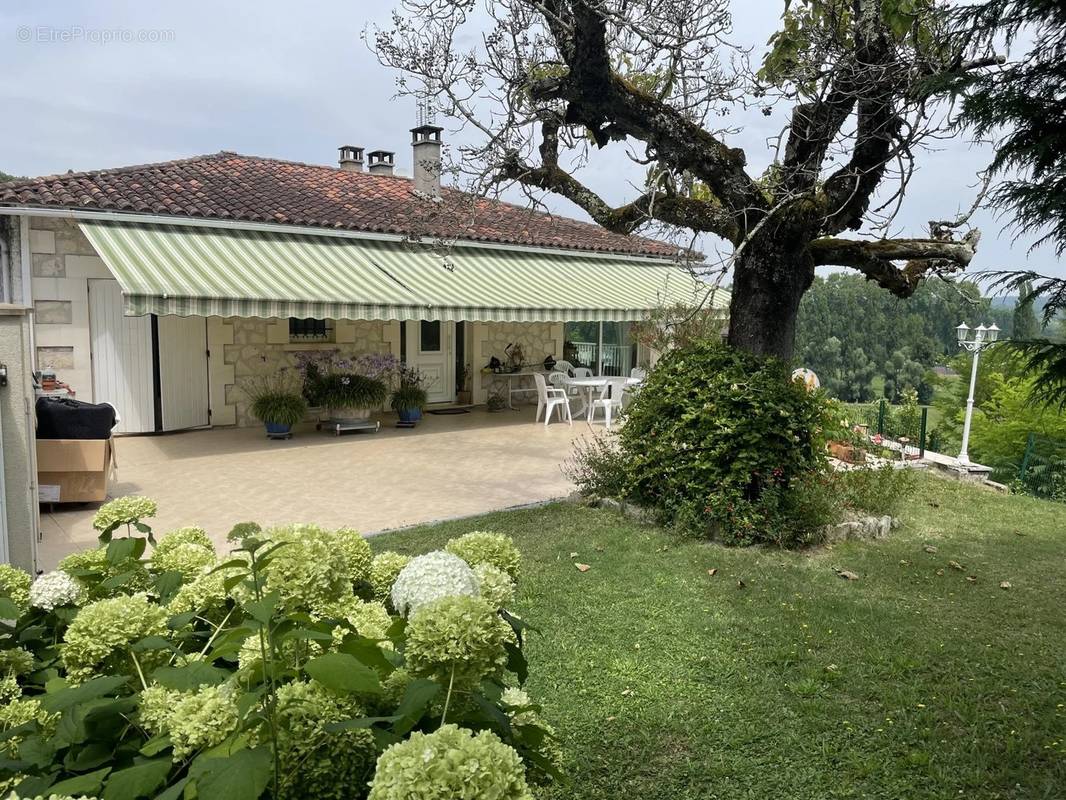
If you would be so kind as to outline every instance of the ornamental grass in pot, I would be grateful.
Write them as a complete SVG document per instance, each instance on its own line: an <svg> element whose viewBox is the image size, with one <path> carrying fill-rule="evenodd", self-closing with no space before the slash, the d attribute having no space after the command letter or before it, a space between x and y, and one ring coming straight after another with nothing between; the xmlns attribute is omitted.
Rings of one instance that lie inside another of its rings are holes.
<svg viewBox="0 0 1066 800"><path fill-rule="evenodd" d="M268 436L289 436L293 426L302 420L307 412L307 402L290 374L283 370L276 374L257 378L245 391L251 400L250 413L264 423Z"/></svg>
<svg viewBox="0 0 1066 800"><path fill-rule="evenodd" d="M423 411L428 402L428 393L424 387L425 375L418 370L403 364L397 371L397 385L391 394L390 404L391 408L396 411L402 422L413 423L421 419Z"/></svg>

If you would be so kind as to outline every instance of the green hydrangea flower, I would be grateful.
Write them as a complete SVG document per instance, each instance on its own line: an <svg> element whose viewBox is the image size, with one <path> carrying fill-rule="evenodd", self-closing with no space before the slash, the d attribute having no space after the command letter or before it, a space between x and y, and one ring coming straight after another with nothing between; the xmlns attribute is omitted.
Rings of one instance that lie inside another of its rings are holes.
<svg viewBox="0 0 1066 800"><path fill-rule="evenodd" d="M359 788L365 786L372 774L377 753L373 736L368 730L326 731L326 725L366 715L365 710L352 698L338 696L314 681L296 681L281 686L277 691L278 744L283 770L283 782L280 795L285 800L302 800L307 797L322 800L341 800L361 796Z"/></svg>
<svg viewBox="0 0 1066 800"><path fill-rule="evenodd" d="M130 524L156 515L158 508L157 503L149 498L141 496L126 496L111 501L101 506L94 517L92 525L96 530L103 531L116 525Z"/></svg>
<svg viewBox="0 0 1066 800"><path fill-rule="evenodd" d="M515 583L507 573L488 563L481 563L474 567L474 572L478 579L480 595L496 609L507 608L513 605L516 588Z"/></svg>
<svg viewBox="0 0 1066 800"><path fill-rule="evenodd" d="M19 697L5 701L0 707L0 733L6 732L14 728L36 721L41 727L46 739L54 734L56 725L61 715L47 711L38 699ZM0 754L12 758L17 756L18 748L25 736L24 734L14 734L0 740Z"/></svg>
<svg viewBox="0 0 1066 800"><path fill-rule="evenodd" d="M32 654L28 651L22 648L12 648L0 651L0 675L11 675L15 676L27 674L33 670L33 665L34 659Z"/></svg>
<svg viewBox="0 0 1066 800"><path fill-rule="evenodd" d="M174 744L174 760L179 761L199 750L217 745L236 729L239 721L238 709L232 688L224 684L219 686L204 686L192 693L182 693L181 697L172 707L167 722L167 729Z"/></svg>
<svg viewBox="0 0 1066 800"><path fill-rule="evenodd" d="M32 582L32 578L29 573L5 563L0 563L0 595L9 598L22 612L28 608L29 598L29 590Z"/></svg>
<svg viewBox="0 0 1066 800"><path fill-rule="evenodd" d="M131 656L130 645L148 636L166 636L168 615L165 609L150 602L144 593L128 596L118 596L93 602L79 610L66 632L61 650L61 657L71 683L80 683L98 674L135 674L136 667ZM136 654L142 670L146 673L160 660L159 654L147 651Z"/></svg>
<svg viewBox="0 0 1066 800"><path fill-rule="evenodd" d="M204 529L196 526L191 526L176 529L165 534L160 538L154 551L156 555L186 544L193 544L209 550L215 552L214 544Z"/></svg>
<svg viewBox="0 0 1066 800"><path fill-rule="evenodd" d="M375 600L386 604L390 602L393 585L398 575L411 559L409 556L390 551L386 551L375 556L372 561L370 571L370 581L373 587Z"/></svg>
<svg viewBox="0 0 1066 800"><path fill-rule="evenodd" d="M169 735L174 745L173 756L175 762L180 761L199 750L217 745L238 727L239 717L235 696L231 686L225 684L216 686L202 686L191 692L174 691L158 685L149 686L141 692L139 699L140 723L152 733Z"/></svg>
<svg viewBox="0 0 1066 800"><path fill-rule="evenodd" d="M453 678L456 686L469 688L478 685L483 678L500 673L508 661L504 645L512 630L499 616L496 609L479 597L453 596L430 602L413 614L408 624L405 652L408 669L416 676L433 678L446 687Z"/></svg>
<svg viewBox="0 0 1066 800"><path fill-rule="evenodd" d="M327 604L312 611L311 616L316 619L327 619L342 620L344 624L335 626L333 630L334 643L339 644L348 633L355 633L373 639L385 639L388 631L393 621L384 605L376 602L365 602L352 595L342 600Z"/></svg>
<svg viewBox="0 0 1066 800"><path fill-rule="evenodd" d="M173 616L193 612L214 622L220 621L228 611L230 597L225 586L225 580L232 572L227 569L213 572L204 572L181 586L166 606L168 614Z"/></svg>
<svg viewBox="0 0 1066 800"><path fill-rule="evenodd" d="M206 548L200 544L192 542L182 542L164 550L158 549L152 555L151 563L154 570L158 573L173 571L180 572L184 581L191 581L215 564L217 560L214 548Z"/></svg>
<svg viewBox="0 0 1066 800"><path fill-rule="evenodd" d="M142 563L134 559L128 559L117 565L111 565L107 560L106 547L73 553L65 557L59 562L58 569L74 577L85 589L89 599L100 599L116 593L129 594L149 591L153 586L152 579ZM121 574L130 576L127 580L115 589L103 589L100 584L107 579Z"/></svg>
<svg viewBox="0 0 1066 800"><path fill-rule="evenodd" d="M487 563L506 573L517 583L520 570L521 556L512 539L506 535L485 531L473 531L450 541L445 545L445 550L460 557L473 567L478 565Z"/></svg>
<svg viewBox="0 0 1066 800"><path fill-rule="evenodd" d="M309 612L352 594L352 579L348 565L348 558L338 544L337 537L317 526L305 524L296 524L271 530L266 533L272 541L285 543L271 553L270 560L264 571L267 592L278 592L287 611Z"/></svg>
<svg viewBox="0 0 1066 800"><path fill-rule="evenodd" d="M407 740L390 746L379 758L368 800L456 800L460 798L491 798L495 800L532 800L521 758L515 750L504 743L492 732L484 731L477 734L448 723L429 735L415 731Z"/></svg>
<svg viewBox="0 0 1066 800"><path fill-rule="evenodd" d="M150 732L154 734L164 734L168 732L168 722L170 713L179 698L181 693L158 684L154 684L142 690L138 699L139 720L141 725Z"/></svg>
<svg viewBox="0 0 1066 800"><path fill-rule="evenodd" d="M371 567L373 556L369 543L358 531L348 528L342 528L335 531L334 535L337 545L344 555L352 582L369 581L371 577Z"/></svg>

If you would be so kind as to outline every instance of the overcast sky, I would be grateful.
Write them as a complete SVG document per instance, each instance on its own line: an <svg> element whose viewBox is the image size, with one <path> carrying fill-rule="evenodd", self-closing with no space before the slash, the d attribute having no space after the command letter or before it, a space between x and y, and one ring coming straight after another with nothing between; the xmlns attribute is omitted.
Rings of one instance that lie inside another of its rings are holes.
<svg viewBox="0 0 1066 800"><path fill-rule="evenodd" d="M410 173L409 128L414 126L414 101L394 98L395 75L382 68L360 40L360 32L374 21L387 26L390 0L291 3L269 0L245 3L194 0L172 3L70 0L7 0L0 8L0 95L4 124L0 128L0 170L20 175L40 175L132 165L224 150L333 165L341 143L396 151L399 170ZM925 155L897 224L900 235L923 236L927 220L946 218L971 205L975 175L988 159L988 152L954 140ZM989 213L980 213L973 221L985 234L972 269L1030 267L1053 274L1066 275L1050 248L1041 248L1027 255L1029 241L1015 241ZM593 161L594 173L584 177L614 203L626 199L643 170L629 166L620 146ZM751 0L735 3L735 41L762 46L775 24L782 5L778 0ZM786 116L781 111L768 119L759 115L733 145L745 147L752 169L760 172L770 158L765 139L779 130ZM554 211L582 218L581 212L561 199L546 201ZM145 38L143 42L114 41L115 37ZM702 245L711 252L713 240Z"/></svg>

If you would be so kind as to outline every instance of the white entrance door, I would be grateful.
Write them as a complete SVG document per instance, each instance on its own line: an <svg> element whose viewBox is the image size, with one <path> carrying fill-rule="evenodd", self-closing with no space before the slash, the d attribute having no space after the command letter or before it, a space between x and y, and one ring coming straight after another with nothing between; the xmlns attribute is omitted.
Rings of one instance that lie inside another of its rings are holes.
<svg viewBox="0 0 1066 800"><path fill-rule="evenodd" d="M205 426L209 424L209 399L206 326L206 317L159 316L157 333L162 430L169 431Z"/></svg>
<svg viewBox="0 0 1066 800"><path fill-rule="evenodd" d="M92 356L93 400L97 403L108 402L116 408L121 419L114 432L133 433L151 432L155 430L151 321L149 316L127 317L123 315L123 301L118 282L113 280L89 279L89 309L90 343Z"/></svg>
<svg viewBox="0 0 1066 800"><path fill-rule="evenodd" d="M429 321L406 321L406 362L426 375L426 389L430 403L452 402L455 398L455 322Z"/></svg>

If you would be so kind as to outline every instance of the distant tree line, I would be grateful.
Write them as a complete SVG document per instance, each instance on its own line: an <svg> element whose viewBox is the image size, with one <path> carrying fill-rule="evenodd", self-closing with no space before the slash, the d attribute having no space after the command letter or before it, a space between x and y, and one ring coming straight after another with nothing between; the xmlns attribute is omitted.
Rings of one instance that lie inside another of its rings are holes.
<svg viewBox="0 0 1066 800"><path fill-rule="evenodd" d="M917 391L920 404L931 403L935 381L932 368L948 364L958 355L955 328L964 319L972 325L996 323L1010 337L1014 324L1014 308L993 305L973 282L950 282L934 278L922 284L908 301L892 297L858 275L840 273L817 278L801 302L797 331L797 362L815 372L830 394L846 402L869 402L880 394L896 403L908 387Z"/></svg>

